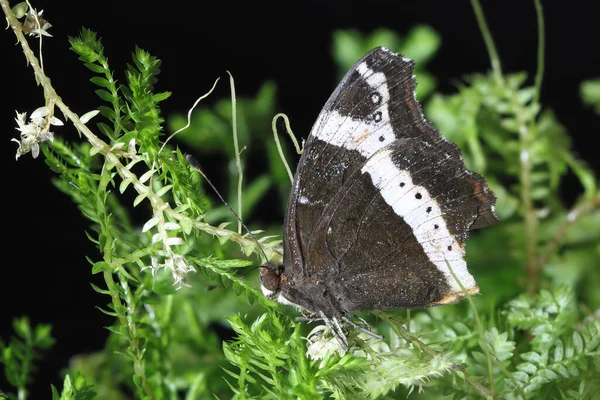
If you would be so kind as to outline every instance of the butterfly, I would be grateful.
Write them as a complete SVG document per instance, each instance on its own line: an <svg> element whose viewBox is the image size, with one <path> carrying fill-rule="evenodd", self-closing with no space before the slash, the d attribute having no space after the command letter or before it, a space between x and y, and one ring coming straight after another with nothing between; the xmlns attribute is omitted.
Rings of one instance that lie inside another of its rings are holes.
<svg viewBox="0 0 600 400"><path fill-rule="evenodd" d="M367 332L352 320L355 311L421 308L458 302L466 295L461 286L471 295L480 291L465 262L465 244L469 231L494 224L497 220L494 211L495 197L482 176L466 169L460 150L455 144L445 139L424 117L416 97L413 61L379 46L361 58L345 75L321 111L308 137L295 174L283 227L283 266L268 264L260 267L261 289L268 298L298 307L310 319L323 320L346 349L348 345L342 325L346 323Z"/></svg>

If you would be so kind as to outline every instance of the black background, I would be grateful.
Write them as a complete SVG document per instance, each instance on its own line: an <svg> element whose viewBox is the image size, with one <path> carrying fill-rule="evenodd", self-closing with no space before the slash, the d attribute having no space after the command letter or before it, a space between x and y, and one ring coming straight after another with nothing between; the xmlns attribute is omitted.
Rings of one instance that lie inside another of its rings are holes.
<svg viewBox="0 0 600 400"><path fill-rule="evenodd" d="M92 93L97 88L89 82L91 74L68 48L67 36L76 36L82 25L98 32L103 41L112 68L121 73L136 44L164 61L157 91L173 91L172 97L162 104L163 116L186 111L198 96L206 92L218 76L225 78L226 69L235 74L238 96L252 96L266 78L278 84L278 110L290 116L295 134L305 137L336 82L336 72L330 56L332 30L355 28L367 33L378 27L387 27L402 35L416 24L429 24L442 35L442 48L427 68L438 80L438 90L452 92L451 80L473 72L486 72L489 68L489 59L469 1L372 1L361 3L346 1L284 2L267 5L249 1L236 5L223 1L204 5L200 2L176 2L114 1L92 2L46 0L33 3L54 26L49 31L55 36L44 40L45 69L60 96L78 114L97 108L101 101ZM15 110L31 112L44 104L42 90L38 88L12 32L7 30L0 33L1 68L2 72L0 126L4 143L2 147L4 217L2 246L4 255L0 275L0 337L8 340L14 316L29 315L35 323L51 323L57 343L42 364L34 397L47 398L50 382L61 388L59 369L65 367L71 355L101 349L110 320L94 308L107 300L90 289L89 281L98 283L84 257L97 255L94 245L85 238L86 222L67 197L51 185L52 174L44 164L42 156L35 160L28 154L15 161L16 144L9 139L18 136L14 122ZM546 73L541 101L556 111L559 119L571 133L575 150L598 169L597 138L600 128L600 118L582 104L578 93L581 80L600 77L600 53L598 49L598 6L592 1L544 1L547 30ZM533 1L482 1L506 73L527 70L532 77L536 66L537 27ZM213 95L213 99L230 97L225 79ZM57 135L77 139L76 131L70 127L55 129ZM565 186L565 196L570 199L576 187Z"/></svg>

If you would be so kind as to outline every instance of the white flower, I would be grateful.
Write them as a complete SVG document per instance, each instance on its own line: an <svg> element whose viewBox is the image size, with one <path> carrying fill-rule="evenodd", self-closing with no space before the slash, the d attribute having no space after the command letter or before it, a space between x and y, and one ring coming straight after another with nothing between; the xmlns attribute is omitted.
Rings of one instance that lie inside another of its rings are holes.
<svg viewBox="0 0 600 400"><path fill-rule="evenodd" d="M47 141L53 141L54 137L53 133L49 131L50 125L63 126L63 122L53 116L50 117L50 109L47 107L40 107L31 114L29 123L25 122L27 113L22 113L16 112L17 116L15 119L18 126L16 129L20 132L20 140L14 139L10 140L17 142L19 146L16 153L16 160L22 155L31 151L33 158L37 158L39 154L39 143Z"/></svg>
<svg viewBox="0 0 600 400"><path fill-rule="evenodd" d="M48 22L42 18L43 10L38 13L35 9L30 9L27 13L24 21L22 27L23 32L32 36L38 36L38 37L42 35L51 37L53 36L46 31L53 26Z"/></svg>
<svg viewBox="0 0 600 400"><path fill-rule="evenodd" d="M189 272L194 272L197 270L192 266L190 265L186 258L181 255L171 253L170 257L166 257L162 263L155 256L151 256L151 265L143 267L141 270L150 269L153 276L155 277L158 270L163 268L170 271L174 282L173 285L177 286L177 290L184 286L190 286L185 280Z"/></svg>
<svg viewBox="0 0 600 400"><path fill-rule="evenodd" d="M307 338L308 345L306 354L313 360L319 360L324 359L327 355L332 354L337 352L342 357L346 352L346 350L342 348L338 340L332 335L330 335L330 329L325 325L319 325L310 332Z"/></svg>

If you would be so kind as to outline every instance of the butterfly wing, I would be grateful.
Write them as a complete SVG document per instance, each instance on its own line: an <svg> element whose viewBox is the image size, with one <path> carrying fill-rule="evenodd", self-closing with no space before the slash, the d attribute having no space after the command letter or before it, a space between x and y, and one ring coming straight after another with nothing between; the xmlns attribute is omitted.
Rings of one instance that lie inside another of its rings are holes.
<svg viewBox="0 0 600 400"><path fill-rule="evenodd" d="M325 295L332 297L333 307L345 311L368 309L387 309L428 306L456 301L462 294L460 286L452 276L452 271L471 293L478 289L464 262L464 246L468 231L496 223L493 208L495 198L481 176L467 170L458 147L440 136L439 132L425 121L414 93L413 62L383 48L376 48L359 60L344 77L324 107L309 136L297 170L284 226L285 272L290 282L309 282L323 287ZM288 298L299 294L290 292Z"/></svg>

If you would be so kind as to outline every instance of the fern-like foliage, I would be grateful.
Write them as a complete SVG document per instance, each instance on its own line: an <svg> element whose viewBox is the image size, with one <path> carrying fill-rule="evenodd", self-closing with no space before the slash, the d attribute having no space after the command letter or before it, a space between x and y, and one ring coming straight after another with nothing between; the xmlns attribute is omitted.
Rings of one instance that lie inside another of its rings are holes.
<svg viewBox="0 0 600 400"><path fill-rule="evenodd" d="M309 334L310 338L303 337L301 326L285 321L273 311L261 316L249 325L236 315L228 320L238 336L234 342L224 344L224 352L228 361L236 367L235 371L227 370L229 383L237 398L291 398L316 399L326 397L341 399L380 398L402 385L411 388L425 386L429 380L442 376L452 368L454 362L447 354L437 353L432 356L413 346L393 331L389 331L389 344L378 341L362 333L353 337L360 347L340 357L336 340L322 332L318 333L316 338Z"/></svg>
<svg viewBox="0 0 600 400"><path fill-rule="evenodd" d="M515 335L530 335L528 346L520 349L515 370L506 381L509 390L506 394L507 398L535 398L542 393L553 397L559 390L563 390L572 385L571 390L577 390L578 381L594 380L600 366L600 320L593 318L574 323L573 318L576 314L574 293L565 286L560 286L552 293L542 290L538 296L523 295L508 304L507 318L509 326L516 330Z"/></svg>
<svg viewBox="0 0 600 400"><path fill-rule="evenodd" d="M187 252L206 240L200 231L218 236L222 241L233 240L243 245L246 253L256 249L255 242L220 227L213 227L202 221L207 202L198 188L198 179L179 150L168 148L161 152L162 119L158 105L169 93L154 93L160 61L138 48L133 54L133 65L128 66L125 76L126 84L118 85L103 53L103 47L94 32L84 29L79 37L71 38L71 47L89 69L97 74L90 80L101 88L95 92L107 105L98 108L107 122L102 121L96 126L103 136L90 142L68 143L59 138L43 149L47 164L58 174L57 187L71 197L91 223L89 237L98 247L102 255L102 260L89 260L92 265L92 273L102 273L107 288L93 287L97 292L109 296L110 303L100 310L115 318L115 324L109 328L112 334L107 345L115 354L108 353L94 361L99 367L121 362L117 359L124 357L130 363L111 375L92 373L97 383L105 382L107 392L117 393L119 385L126 385L150 398L165 398L179 389L170 380L166 361L172 353L181 354L166 340L180 324L197 326L196 332L207 332L213 320L198 321L194 313L187 315L184 322L172 315L173 300L166 306L157 300L162 296L174 296L171 277L177 286L190 285L188 273L200 269L209 282L218 281L238 294L245 293L251 302L258 297L258 291L235 273L238 268L248 265L247 260L220 260L210 256L216 248L215 243L204 247L204 251L189 256ZM125 198L114 195L134 191L133 207L147 203L152 214L142 226L133 222L130 206L123 202ZM194 392L208 389L195 380L188 383L186 388ZM184 361L173 359L175 365ZM219 391L217 383L211 390ZM191 365L201 363L199 358Z"/></svg>

